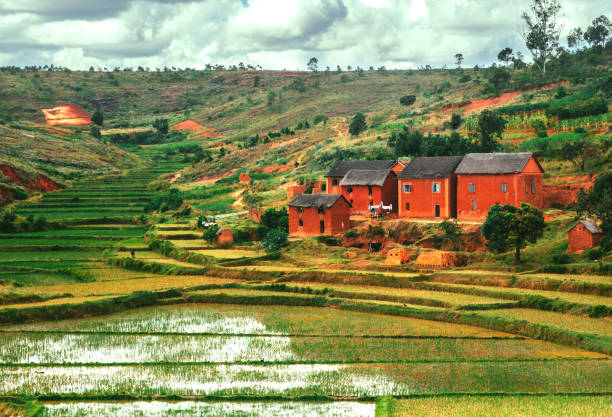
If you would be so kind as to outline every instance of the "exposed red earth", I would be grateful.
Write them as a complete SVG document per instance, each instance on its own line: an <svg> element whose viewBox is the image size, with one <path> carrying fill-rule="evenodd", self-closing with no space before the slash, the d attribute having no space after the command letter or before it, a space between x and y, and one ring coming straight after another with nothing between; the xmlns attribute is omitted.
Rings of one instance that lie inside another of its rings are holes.
<svg viewBox="0 0 612 417"><path fill-rule="evenodd" d="M216 130L213 128L204 126L192 120L189 119L177 124L170 127L171 130L191 132L197 134L196 137L201 138L216 138L222 135L212 133Z"/></svg>
<svg viewBox="0 0 612 417"><path fill-rule="evenodd" d="M46 192L53 191L63 188L63 187L47 177L40 174L37 174L31 177L9 165L0 165L0 174L14 181L15 183L20 185L29 190ZM13 191L4 187L0 187L0 204L13 199Z"/></svg>
<svg viewBox="0 0 612 417"><path fill-rule="evenodd" d="M582 188L583 189L588 192L593 186L595 178L588 175L584 175L580 176L569 176L559 177L567 182L563 184L547 184L543 185L544 199L544 208L564 208L572 205L576 203L578 194Z"/></svg>
<svg viewBox="0 0 612 417"><path fill-rule="evenodd" d="M91 116L77 105L64 105L49 109L41 109L45 117L47 125L51 126L62 125L85 125L92 124Z"/></svg>

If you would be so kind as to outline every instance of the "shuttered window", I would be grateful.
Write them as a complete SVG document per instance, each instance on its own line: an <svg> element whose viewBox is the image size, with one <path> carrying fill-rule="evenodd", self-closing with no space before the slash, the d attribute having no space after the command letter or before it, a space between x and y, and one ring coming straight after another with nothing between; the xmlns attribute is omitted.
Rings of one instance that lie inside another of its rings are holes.
<svg viewBox="0 0 612 417"><path fill-rule="evenodd" d="M508 189L507 183L502 183L501 186L501 192L505 193L509 190Z"/></svg>
<svg viewBox="0 0 612 417"><path fill-rule="evenodd" d="M471 183L469 185L469 192L473 193L476 192L476 188L475 184Z"/></svg>

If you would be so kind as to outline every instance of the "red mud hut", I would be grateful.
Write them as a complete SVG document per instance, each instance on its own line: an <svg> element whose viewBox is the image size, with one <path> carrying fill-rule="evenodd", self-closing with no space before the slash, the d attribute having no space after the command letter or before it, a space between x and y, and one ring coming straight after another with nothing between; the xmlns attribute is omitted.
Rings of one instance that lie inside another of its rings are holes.
<svg viewBox="0 0 612 417"><path fill-rule="evenodd" d="M382 171L393 170L399 162L392 160L362 160L354 161L344 160L338 162L326 173L325 177L327 181L326 188L326 192L330 194L342 194L340 183L348 172L353 169L364 170L380 170Z"/></svg>
<svg viewBox="0 0 612 417"><path fill-rule="evenodd" d="M444 156L440 157L422 157L416 158L409 163L398 176L398 196L399 217L422 218L454 218L457 214L456 200L457 182L455 170L463 158L462 156Z"/></svg>
<svg viewBox="0 0 612 417"><path fill-rule="evenodd" d="M289 204L289 233L292 235L311 235L336 234L344 232L351 228L350 217L351 205L341 194L300 194L293 198Z"/></svg>
<svg viewBox="0 0 612 417"><path fill-rule="evenodd" d="M575 253L581 253L584 251L592 248L598 246L603 234L602 230L593 222L586 220L582 220L568 231L568 252Z"/></svg>
<svg viewBox="0 0 612 417"><path fill-rule="evenodd" d="M524 202L541 209L543 205L543 194L542 179L544 170L532 153L474 153L466 155L456 169L457 179L457 216L459 220L483 221L494 204L509 204L517 206Z"/></svg>

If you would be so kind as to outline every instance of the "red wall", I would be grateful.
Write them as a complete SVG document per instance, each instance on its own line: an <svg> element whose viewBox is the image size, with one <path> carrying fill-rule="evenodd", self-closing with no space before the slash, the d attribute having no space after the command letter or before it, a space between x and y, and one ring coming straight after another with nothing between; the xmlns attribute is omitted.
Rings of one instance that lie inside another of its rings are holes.
<svg viewBox="0 0 612 417"><path fill-rule="evenodd" d="M378 186L372 186L372 194L370 197L368 186L345 186L341 187L341 193L353 206L352 212L364 214L368 212L370 201L372 201L374 205L378 205L382 202L386 205L392 204L393 208L393 212L397 212L398 201L397 194L397 177L393 174L390 173L387 177L382 187ZM352 188L352 193L347 192L349 188Z"/></svg>
<svg viewBox="0 0 612 417"><path fill-rule="evenodd" d="M305 235L320 235L320 222L322 219L325 223L325 234L334 234L341 233L350 229L350 207L342 198L329 209L324 209L324 214L319 214L317 208L304 208L302 213L298 213L298 207L289 207L289 233L292 235L298 234ZM303 227L298 226L301 218L303 222Z"/></svg>
<svg viewBox="0 0 612 417"><path fill-rule="evenodd" d="M478 221L485 220L489 210L495 203L519 206L523 201L538 208L543 209L543 197L542 172L532 157L521 174L493 175L458 175L457 186L457 217L461 220L471 220ZM501 183L507 183L507 192L501 192ZM469 183L475 184L475 192L469 192ZM531 179L534 179L535 193L531 192ZM472 209L472 200L476 201L476 210Z"/></svg>
<svg viewBox="0 0 612 417"><path fill-rule="evenodd" d="M588 231L582 224L579 224L568 232L568 252L579 253L583 251L594 247L598 245L601 238L601 234L593 234Z"/></svg>
<svg viewBox="0 0 612 417"><path fill-rule="evenodd" d="M326 194L342 194L342 191L340 186L332 186L332 180L335 180L334 179L338 181L338 184L342 181L343 177L337 177L331 178L327 178Z"/></svg>
<svg viewBox="0 0 612 417"><path fill-rule="evenodd" d="M397 191L399 196L398 204L399 210L399 217L426 218L435 218L435 205L440 205L440 218L450 218L456 216L455 192L456 188L456 176L449 178L425 179L399 179ZM412 190L409 194L401 191L404 184L412 184ZM440 192L432 193L432 184L440 183ZM406 210L406 203L410 202L410 210Z"/></svg>

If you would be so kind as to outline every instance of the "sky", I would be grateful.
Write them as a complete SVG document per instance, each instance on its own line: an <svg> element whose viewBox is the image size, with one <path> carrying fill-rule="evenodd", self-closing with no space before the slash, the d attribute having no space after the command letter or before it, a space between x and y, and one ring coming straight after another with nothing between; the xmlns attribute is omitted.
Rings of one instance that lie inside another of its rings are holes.
<svg viewBox="0 0 612 417"><path fill-rule="evenodd" d="M197 0L0 0L0 66L53 65L74 69L128 67L150 67L203 68L207 63L229 65L243 63L270 69L304 70L310 57L318 58L320 68L385 66L389 69L417 68L425 65L453 67L456 52L465 56L464 66L490 65L505 46L528 55L519 33L522 26L521 12L529 7L530 0ZM612 6L611 0L560 0L563 7L563 40L571 28L588 26L594 18L603 14L611 18Z"/></svg>

